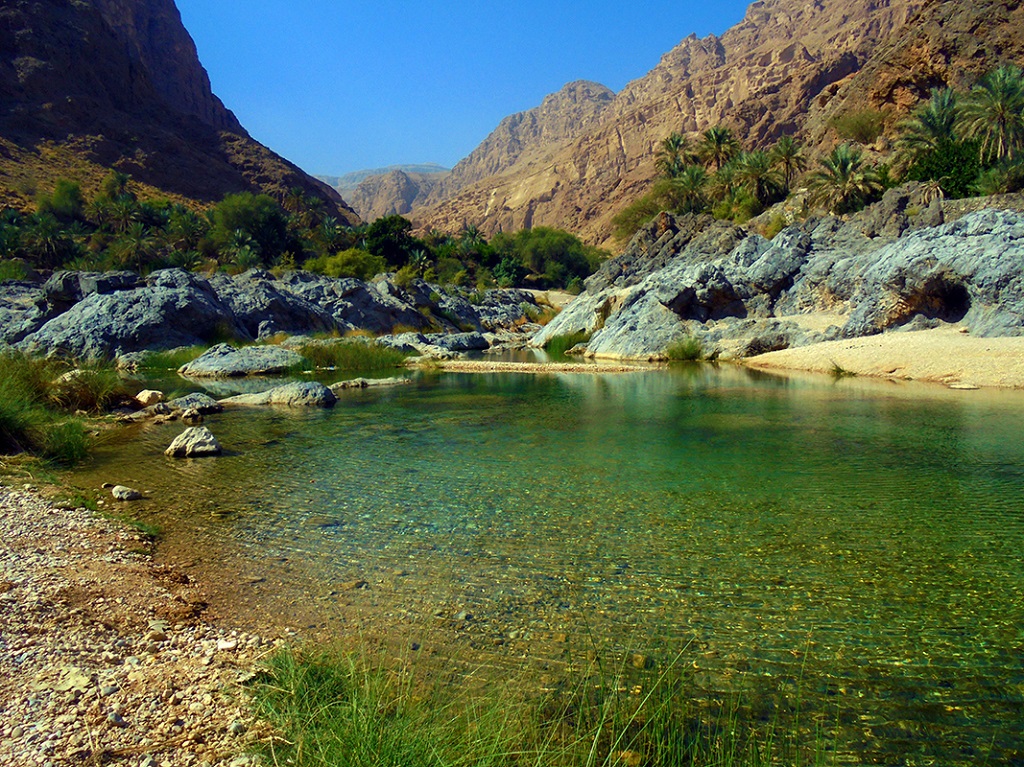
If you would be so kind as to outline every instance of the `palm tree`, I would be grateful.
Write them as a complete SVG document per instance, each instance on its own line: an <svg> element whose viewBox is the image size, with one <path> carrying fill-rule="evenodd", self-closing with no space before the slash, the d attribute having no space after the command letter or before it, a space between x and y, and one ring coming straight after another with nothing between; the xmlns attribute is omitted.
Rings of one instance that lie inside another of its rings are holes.
<svg viewBox="0 0 1024 767"><path fill-rule="evenodd" d="M764 207L773 202L783 194L785 189L781 175L773 167L773 163L767 152L758 150L741 154L737 159L735 177L738 186L752 196L760 206Z"/></svg>
<svg viewBox="0 0 1024 767"><path fill-rule="evenodd" d="M697 154L690 148L688 139L682 133L674 132L661 141L657 155L657 166L664 176L671 179L679 175L685 167L695 161Z"/></svg>
<svg viewBox="0 0 1024 767"><path fill-rule="evenodd" d="M723 126L715 126L708 129L703 133L697 150L699 155L709 169L713 168L717 171L740 153L740 145L730 129Z"/></svg>
<svg viewBox="0 0 1024 767"><path fill-rule="evenodd" d="M708 193L713 200L720 201L724 200L734 192L738 183L736 177L736 162L734 160L727 163L717 170L711 177L709 182Z"/></svg>
<svg viewBox="0 0 1024 767"><path fill-rule="evenodd" d="M809 185L811 204L819 205L836 214L857 210L864 206L868 201L882 189L882 183L874 166L865 163L860 149L846 143L837 147L827 156L819 160L823 168L812 174Z"/></svg>
<svg viewBox="0 0 1024 767"><path fill-rule="evenodd" d="M929 101L919 105L908 118L899 123L900 136L895 143L903 155L907 164L930 152L937 150L943 143L957 141L956 129L959 113L956 92L949 88L932 89Z"/></svg>
<svg viewBox="0 0 1024 767"><path fill-rule="evenodd" d="M1010 159L1024 144L1024 74L1019 66L1007 65L988 73L975 85L961 109L964 137L979 140L982 161L991 163Z"/></svg>
<svg viewBox="0 0 1024 767"><path fill-rule="evenodd" d="M690 213L701 212L707 208L707 192L709 176L705 168L698 165L691 165L684 168L671 182L673 194L677 202L678 210L684 213Z"/></svg>
<svg viewBox="0 0 1024 767"><path fill-rule="evenodd" d="M158 240L142 222L136 221L129 225L110 246L110 252L120 266L129 267L134 266L138 273L142 274L146 264L148 264L156 254L158 246Z"/></svg>
<svg viewBox="0 0 1024 767"><path fill-rule="evenodd" d="M783 182L787 189L791 189L795 178L807 168L807 160L803 155L801 146L790 136L784 134L775 144L769 152L772 168L781 173Z"/></svg>

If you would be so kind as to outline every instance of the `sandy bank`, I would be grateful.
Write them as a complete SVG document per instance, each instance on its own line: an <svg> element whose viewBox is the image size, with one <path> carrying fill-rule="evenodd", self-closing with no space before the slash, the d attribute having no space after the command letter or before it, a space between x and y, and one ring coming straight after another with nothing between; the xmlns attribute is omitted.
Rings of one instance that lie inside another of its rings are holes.
<svg viewBox="0 0 1024 767"><path fill-rule="evenodd" d="M1024 388L1024 337L977 338L966 334L957 325L912 332L893 332L861 338L827 342L773 352L745 360L747 366L765 369L786 369L825 373L832 373L838 368L857 375L940 383L948 386Z"/></svg>
<svg viewBox="0 0 1024 767"><path fill-rule="evenodd" d="M482 361L478 360L442 360L431 364L439 369L450 372L471 373L517 373L534 374L579 373L593 374L598 373L625 373L651 370L655 366L649 365L614 363L543 363Z"/></svg>

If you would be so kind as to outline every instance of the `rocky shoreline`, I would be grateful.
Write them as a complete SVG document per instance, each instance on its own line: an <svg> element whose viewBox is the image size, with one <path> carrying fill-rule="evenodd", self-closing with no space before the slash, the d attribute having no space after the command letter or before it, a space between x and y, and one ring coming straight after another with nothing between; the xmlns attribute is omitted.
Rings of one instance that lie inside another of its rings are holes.
<svg viewBox="0 0 1024 767"><path fill-rule="evenodd" d="M0 689L0 765L15 767L117 762L141 767L246 766L260 762L245 753L255 741L269 734L246 711L243 688L257 662L285 640L216 627L202 621L203 592L185 573L152 562L143 536L73 504L54 505L29 487L18 490L0 486L0 611L4 617L0 637L0 675L6 681Z"/></svg>

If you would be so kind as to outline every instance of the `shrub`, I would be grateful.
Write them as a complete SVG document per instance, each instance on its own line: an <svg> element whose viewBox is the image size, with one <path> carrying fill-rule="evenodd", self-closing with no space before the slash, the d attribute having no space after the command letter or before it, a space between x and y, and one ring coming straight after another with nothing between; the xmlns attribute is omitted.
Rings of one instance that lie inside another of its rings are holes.
<svg viewBox="0 0 1024 767"><path fill-rule="evenodd" d="M705 359L706 355L702 341L698 338L694 336L686 336L681 339L672 343L666 348L665 353L666 358L673 361L699 361Z"/></svg>
<svg viewBox="0 0 1024 767"><path fill-rule="evenodd" d="M574 333L555 336L549 340L543 347L548 354L555 357L564 357L568 351L579 344L588 342L591 337L591 333L587 332L576 332Z"/></svg>
<svg viewBox="0 0 1024 767"><path fill-rule="evenodd" d="M614 237L621 242L627 241L656 215L663 210L663 202L659 196L652 193L639 198L614 216L612 220Z"/></svg>
<svg viewBox="0 0 1024 767"><path fill-rule="evenodd" d="M305 262L304 267L309 271L324 274L329 277L340 278L354 278L364 280L368 280L376 275L385 271L386 265L383 259L364 250L354 248L350 248L339 253L334 256L311 259Z"/></svg>
<svg viewBox="0 0 1024 767"><path fill-rule="evenodd" d="M17 259L0 259L0 282L23 280L28 276L28 268L24 261Z"/></svg>
<svg viewBox="0 0 1024 767"><path fill-rule="evenodd" d="M836 117L830 121L832 126L843 140L855 141L861 144L866 145L873 144L884 129L885 115L877 110L866 109L847 113Z"/></svg>

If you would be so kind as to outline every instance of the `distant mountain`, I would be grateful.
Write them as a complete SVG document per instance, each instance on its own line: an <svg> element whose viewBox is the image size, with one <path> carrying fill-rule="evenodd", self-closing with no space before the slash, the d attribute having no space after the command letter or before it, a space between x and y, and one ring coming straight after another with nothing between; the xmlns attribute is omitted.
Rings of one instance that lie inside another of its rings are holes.
<svg viewBox="0 0 1024 767"><path fill-rule="evenodd" d="M378 168L353 171L340 176L316 175L317 178L331 186L341 193L353 190L366 179L373 176L382 176L395 171L411 174L428 175L436 175L448 173L451 169L435 163L422 163L418 164L399 164Z"/></svg>
<svg viewBox="0 0 1024 767"><path fill-rule="evenodd" d="M889 129L936 85L964 85L985 71L1007 61L1024 62L1024 11L1016 0L761 0L750 5L744 19L721 36L687 37L650 72L616 94L593 92L601 100L584 122L571 117L579 106L559 93L544 100L552 108L565 110L566 133L512 130L525 121L519 115L507 119L431 193L428 206L413 211L418 225L455 232L470 223L487 233L546 224L566 228L597 244L609 244L613 216L648 190L656 175L655 158L658 142L675 130L695 134L719 123L733 128L748 149L766 147L783 134L794 135L812 151L826 150L838 142L830 121L836 115L869 107L884 111ZM556 125L563 116L549 108L544 120Z"/></svg>
<svg viewBox="0 0 1024 767"><path fill-rule="evenodd" d="M242 191L265 192L280 197L295 186L326 201L328 212L349 223L359 219L336 192L252 139L211 90L210 82L173 0L5 0L0 6L0 206L29 207L36 191L50 189L61 176L80 182L87 194L95 190L111 168L128 173L145 194L199 203L215 202L228 193Z"/></svg>

